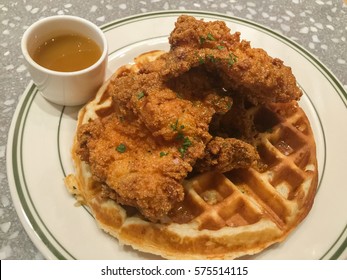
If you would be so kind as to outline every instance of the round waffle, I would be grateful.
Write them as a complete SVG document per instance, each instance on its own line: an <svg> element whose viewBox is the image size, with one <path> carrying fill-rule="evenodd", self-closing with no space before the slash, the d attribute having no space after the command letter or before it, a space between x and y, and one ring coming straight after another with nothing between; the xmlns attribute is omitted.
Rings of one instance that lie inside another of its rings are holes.
<svg viewBox="0 0 347 280"><path fill-rule="evenodd" d="M282 104L272 104L242 107L243 117L247 119L253 130L252 141L259 153L263 165L261 169L250 168L246 169L236 169L225 174L209 172L194 176L184 181L185 195L184 201L170 212L170 223L155 223L147 221L136 211L103 196L101 184L93 180L89 167L76 153L78 143L76 138L72 150L72 156L75 166L75 174L68 175L65 180L67 188L76 198L78 202L89 207L100 227L123 243L141 251L160 255L169 259L231 259L254 254L277 242L281 242L306 216L312 207L317 185L317 167L314 137L308 120L304 112L296 102ZM103 117L112 107L112 98L106 94L107 82L93 99L79 112L77 128L88 121ZM114 75L119 75L124 71L137 71L139 66L143 61L155 59L162 52L150 52L137 57L134 65L121 67Z"/></svg>

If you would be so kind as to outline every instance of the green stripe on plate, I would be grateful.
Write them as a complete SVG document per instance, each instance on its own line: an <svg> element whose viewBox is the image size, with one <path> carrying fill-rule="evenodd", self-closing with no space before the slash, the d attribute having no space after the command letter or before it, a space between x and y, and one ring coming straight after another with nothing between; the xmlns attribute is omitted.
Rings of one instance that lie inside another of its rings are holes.
<svg viewBox="0 0 347 280"><path fill-rule="evenodd" d="M58 245L72 258L74 258L56 239L46 226L35 207L30 195L30 192L26 183L25 174L22 157L23 145L23 135L28 114L38 91L35 85L33 83L27 87L24 100L16 121L14 132L12 152L13 164L13 169L14 179L18 196L24 211L34 230L41 240L54 255L59 259L67 259L61 253L52 243L46 235L37 221L41 222L42 226ZM39 221L35 219L30 207L31 206ZM25 192L27 194L29 201L26 198ZM20 165L18 162L19 159ZM29 207L28 201L30 205Z"/></svg>

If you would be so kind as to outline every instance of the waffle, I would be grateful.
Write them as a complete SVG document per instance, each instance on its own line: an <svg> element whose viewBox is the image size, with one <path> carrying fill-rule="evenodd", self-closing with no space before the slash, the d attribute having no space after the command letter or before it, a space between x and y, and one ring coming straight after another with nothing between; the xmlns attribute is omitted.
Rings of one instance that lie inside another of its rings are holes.
<svg viewBox="0 0 347 280"><path fill-rule="evenodd" d="M255 254L275 243L283 241L288 235L306 216L312 207L317 185L317 167L314 137L308 120L304 112L296 102L284 104L272 104L242 107L243 113L252 130L252 143L257 149L261 158L262 168L235 169L225 174L209 172L193 176L183 182L185 193L184 201L171 211L167 223L155 223L147 221L133 208L117 204L114 200L103 197L101 184L93 180L89 167L76 153L77 145L76 138L73 146L72 155L75 166L75 174L68 175L65 180L67 188L76 198L79 204L87 205L93 214L97 223L102 229L116 238L122 243L144 252L149 252L170 259L232 259ZM77 126L103 116L112 106L112 100L110 96L105 95L107 82L99 91L95 98L80 111ZM138 57L134 65L121 67L114 75L120 75L124 71L137 71L137 66L147 59L154 59L162 52L151 52Z"/></svg>

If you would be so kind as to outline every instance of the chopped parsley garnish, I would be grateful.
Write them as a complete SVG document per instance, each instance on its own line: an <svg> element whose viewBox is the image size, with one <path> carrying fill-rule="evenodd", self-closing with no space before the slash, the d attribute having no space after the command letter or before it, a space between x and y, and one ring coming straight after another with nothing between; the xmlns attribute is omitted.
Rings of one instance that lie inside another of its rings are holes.
<svg viewBox="0 0 347 280"><path fill-rule="evenodd" d="M177 131L176 140L178 141L182 141L182 144L178 149L181 155L183 158L187 150L192 144L192 143L188 137L184 135L183 130L185 127L183 124L179 125L178 119L177 119L174 124L171 124L171 128L175 131ZM165 152L161 152L159 156L163 156L167 154L161 154Z"/></svg>
<svg viewBox="0 0 347 280"><path fill-rule="evenodd" d="M215 41L216 41L216 40L210 32L209 34L208 32L207 37L200 36L199 38L199 42L201 46L202 45L204 44L206 40Z"/></svg>
<svg viewBox="0 0 347 280"><path fill-rule="evenodd" d="M164 151L160 152L160 157L162 157L168 155L168 152L162 152Z"/></svg>
<svg viewBox="0 0 347 280"><path fill-rule="evenodd" d="M183 158L186 152L186 150L182 147L181 146L178 150L180 153L182 158Z"/></svg>
<svg viewBox="0 0 347 280"><path fill-rule="evenodd" d="M207 55L207 56L212 63L215 63L216 61L215 57L212 55L211 54Z"/></svg>
<svg viewBox="0 0 347 280"><path fill-rule="evenodd" d="M184 138L183 147L186 148L187 148L191 146L192 144L189 138L187 137Z"/></svg>
<svg viewBox="0 0 347 280"><path fill-rule="evenodd" d="M124 153L126 151L126 147L125 144L122 143L120 144L116 147L116 150L120 153Z"/></svg>
<svg viewBox="0 0 347 280"><path fill-rule="evenodd" d="M236 62L237 62L238 57L234 54L233 53L229 53L228 64L229 68L230 67Z"/></svg>
<svg viewBox="0 0 347 280"><path fill-rule="evenodd" d="M216 40L211 33L208 33L207 38L207 39L211 41L215 41Z"/></svg>
<svg viewBox="0 0 347 280"><path fill-rule="evenodd" d="M171 128L175 131L177 130L178 124L178 120L177 118L174 124L171 124Z"/></svg>
<svg viewBox="0 0 347 280"><path fill-rule="evenodd" d="M205 64L203 63L205 62L203 56L202 58L196 50L195 55L197 57L199 61L200 66L201 64Z"/></svg>
<svg viewBox="0 0 347 280"><path fill-rule="evenodd" d="M178 120L177 118L174 124L171 124L171 127L173 131L177 131L178 132L176 138L176 140L180 140L184 138L184 135L182 130L186 127L183 124L179 125Z"/></svg>
<svg viewBox="0 0 347 280"><path fill-rule="evenodd" d="M223 50L225 47L221 45L220 45L216 47L220 50Z"/></svg>
<svg viewBox="0 0 347 280"><path fill-rule="evenodd" d="M137 94L137 98L138 100L142 99L145 95L143 91L142 91Z"/></svg>
<svg viewBox="0 0 347 280"><path fill-rule="evenodd" d="M176 137L176 140L180 140L184 139L184 135L182 131L179 131Z"/></svg>
<svg viewBox="0 0 347 280"><path fill-rule="evenodd" d="M180 151L181 157L184 157L185 154L188 149L192 144L192 143L188 137L186 137L188 136L184 137L182 146L179 148L178 149L179 153Z"/></svg>

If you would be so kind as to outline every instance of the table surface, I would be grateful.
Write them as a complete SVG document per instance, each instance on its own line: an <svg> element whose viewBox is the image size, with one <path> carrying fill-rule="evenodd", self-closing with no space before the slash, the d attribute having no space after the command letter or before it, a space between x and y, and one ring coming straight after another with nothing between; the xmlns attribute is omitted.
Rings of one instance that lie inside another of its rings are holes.
<svg viewBox="0 0 347 280"><path fill-rule="evenodd" d="M0 259L44 259L43 255L36 248L29 238L19 220L11 198L6 171L6 147L9 128L17 104L21 96L31 79L27 70L20 48L20 40L25 29L40 18L58 14L68 14L83 17L99 25L131 15L164 10L195 10L215 12L250 20L268 27L290 38L308 50L326 65L347 89L347 50L346 46L347 28L347 0L264 0L260 1L228 0L182 1L154 0L115 0L94 1L88 0L55 1L39 0L28 0L26 1L1 1L0 6L0 39L1 72L0 79L2 91L0 98L0 229Z"/></svg>

